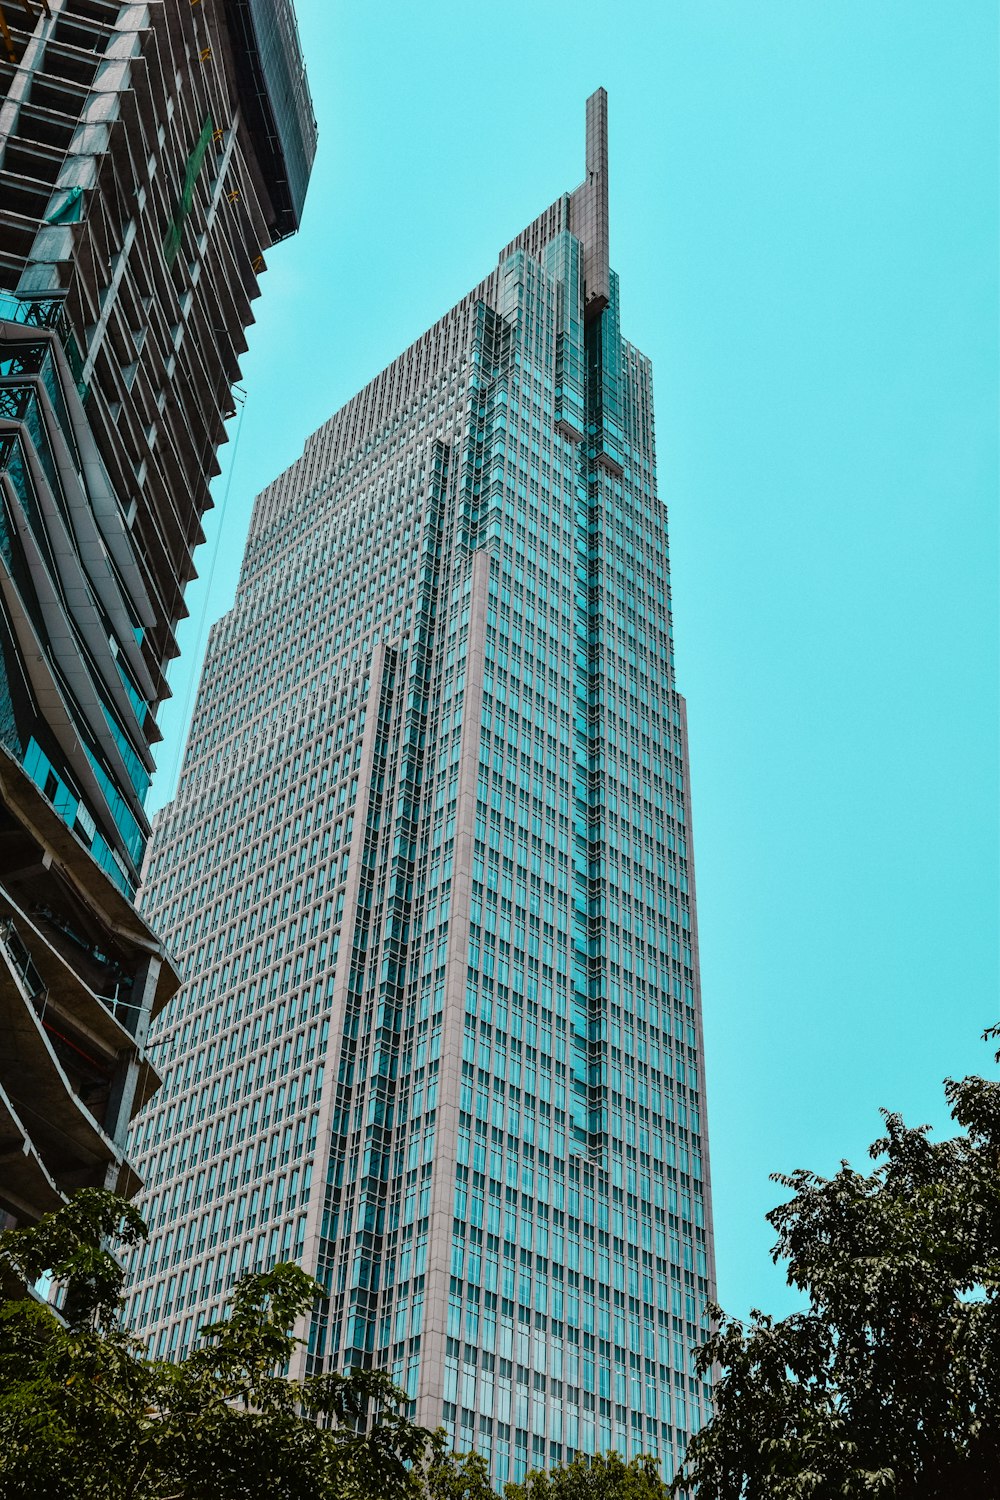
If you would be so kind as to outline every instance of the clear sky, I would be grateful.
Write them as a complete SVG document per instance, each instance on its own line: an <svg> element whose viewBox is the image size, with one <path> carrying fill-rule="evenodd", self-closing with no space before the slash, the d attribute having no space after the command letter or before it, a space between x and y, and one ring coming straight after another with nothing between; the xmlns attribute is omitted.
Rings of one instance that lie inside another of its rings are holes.
<svg viewBox="0 0 1000 1500"><path fill-rule="evenodd" d="M209 623L230 605L253 495L300 454L305 437L480 279L515 232L583 175L584 97L602 83L609 91L612 263L622 276L622 331L654 360L660 487L670 507L678 676L688 699L720 1296L731 1312L796 1305L767 1254L773 1237L762 1215L781 1198L769 1171L863 1162L883 1105L943 1126L942 1077L990 1065L978 1033L998 1015L998 536L998 18L995 0L673 0L633 3L296 0L321 137L302 233L273 252L243 373L248 394L240 439L227 447L173 683L152 806L170 797Z"/></svg>

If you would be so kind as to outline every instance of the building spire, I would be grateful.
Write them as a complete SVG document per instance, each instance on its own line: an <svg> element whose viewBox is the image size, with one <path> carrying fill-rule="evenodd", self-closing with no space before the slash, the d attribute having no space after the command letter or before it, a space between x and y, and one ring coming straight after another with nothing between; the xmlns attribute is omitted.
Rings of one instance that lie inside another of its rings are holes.
<svg viewBox="0 0 1000 1500"><path fill-rule="evenodd" d="M607 91L601 86L586 100L586 180L572 193L570 221L572 231L582 242L584 250L585 310L587 318L598 315L608 303L610 290L609 247L608 148Z"/></svg>

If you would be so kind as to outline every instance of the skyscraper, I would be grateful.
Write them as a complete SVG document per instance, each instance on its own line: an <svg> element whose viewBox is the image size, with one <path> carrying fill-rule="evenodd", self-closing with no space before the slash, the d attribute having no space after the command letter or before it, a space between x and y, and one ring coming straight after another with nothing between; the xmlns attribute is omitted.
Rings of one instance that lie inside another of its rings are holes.
<svg viewBox="0 0 1000 1500"><path fill-rule="evenodd" d="M307 441L302 457L257 497L234 608L213 628L177 796L156 821L143 908L177 955L185 983L156 1026L155 1051L165 1086L134 1127L151 1240L133 1259L127 1318L158 1354L180 1355L244 1271L294 1256L329 1290L307 1327L303 1369L382 1364L409 1390L417 1419L489 1454L494 1479L607 1447L657 1452L670 1468L709 1400L687 1357L714 1286L684 702L674 684L665 508L657 493L650 362L619 333L618 282L608 263L607 99L602 89L587 102L586 176L507 245L490 275Z"/></svg>
<svg viewBox="0 0 1000 1500"><path fill-rule="evenodd" d="M16 6L0 2L0 1025L0 1217L31 1220L80 1185L137 1186L123 1155L130 1116L157 1083L143 1051L150 1015L178 986L159 941L131 905L150 827L144 812L160 703L205 509L266 250L298 224L315 145L315 131L290 0L24 0Z"/></svg>

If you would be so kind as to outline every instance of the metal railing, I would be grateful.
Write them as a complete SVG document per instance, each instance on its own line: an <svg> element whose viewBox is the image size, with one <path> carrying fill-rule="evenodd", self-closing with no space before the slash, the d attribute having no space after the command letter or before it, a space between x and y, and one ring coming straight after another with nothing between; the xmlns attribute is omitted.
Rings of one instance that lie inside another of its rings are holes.
<svg viewBox="0 0 1000 1500"><path fill-rule="evenodd" d="M3 947L40 1017L43 1016L48 995L47 989L31 957L29 949L18 933L11 917L2 917L0 921L0 943Z"/></svg>

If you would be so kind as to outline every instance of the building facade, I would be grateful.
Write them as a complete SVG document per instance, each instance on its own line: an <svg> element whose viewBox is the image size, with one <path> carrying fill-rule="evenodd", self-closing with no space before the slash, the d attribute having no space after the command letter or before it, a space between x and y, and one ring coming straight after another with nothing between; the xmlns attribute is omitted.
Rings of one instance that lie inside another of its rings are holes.
<svg viewBox="0 0 1000 1500"><path fill-rule="evenodd" d="M234 608L213 628L177 796L156 820L143 909L176 954L184 984L155 1027L155 1057L165 1085L133 1127L150 1239L133 1257L126 1318L158 1355L181 1356L245 1271L293 1257L328 1289L304 1331L304 1372L368 1362L387 1367L412 1397L416 1418L489 1455L495 1482L599 1448L656 1453L671 1470L711 1399L689 1360L714 1283L685 712L674 678L665 505L658 498L650 362L619 333L618 282L608 263L607 96L587 101L586 182L558 199L502 252L496 270L308 440L302 457L258 496Z"/></svg>
<svg viewBox="0 0 1000 1500"><path fill-rule="evenodd" d="M161 945L132 906L150 827L144 811L165 677L205 512L267 249L298 224L315 145L315 128L289 0L2 0L0 14L0 1003L5 1045L0 1051L0 1215L30 1221L79 1185L138 1186L123 1154L130 1116L157 1082L143 1052L150 1015L178 985Z"/></svg>

